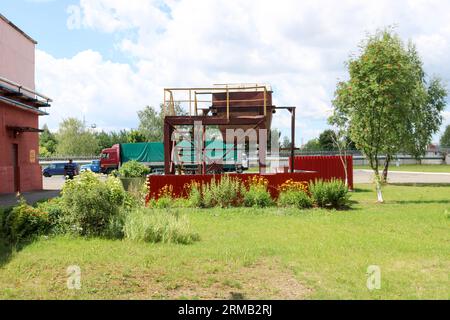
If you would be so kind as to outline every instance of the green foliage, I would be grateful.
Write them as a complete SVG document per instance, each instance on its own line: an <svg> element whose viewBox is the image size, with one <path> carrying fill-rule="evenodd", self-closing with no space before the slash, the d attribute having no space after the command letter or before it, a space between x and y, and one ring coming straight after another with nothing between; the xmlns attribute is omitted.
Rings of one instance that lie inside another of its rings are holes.
<svg viewBox="0 0 450 320"><path fill-rule="evenodd" d="M332 130L324 130L320 135L318 140L320 147L322 151L334 151L337 149L335 144L334 142L336 139L336 135L334 131Z"/></svg>
<svg viewBox="0 0 450 320"><path fill-rule="evenodd" d="M268 190L268 181L263 178L258 178L254 177L256 178L251 179L247 188L243 196L243 203L246 207L250 207L263 208L273 205L273 201L270 194Z"/></svg>
<svg viewBox="0 0 450 320"><path fill-rule="evenodd" d="M450 126L449 124L446 128L446 129L440 140L440 142L441 146L445 147L450 148Z"/></svg>
<svg viewBox="0 0 450 320"><path fill-rule="evenodd" d="M48 157L47 158L51 156L52 155L48 150L47 148L43 146L39 146L39 156L44 158Z"/></svg>
<svg viewBox="0 0 450 320"><path fill-rule="evenodd" d="M147 106L142 110L138 112L139 122L139 126L138 130L144 137L146 142L163 142L163 124L164 120L163 105L161 104L158 112L153 106ZM186 115L186 112L183 111L179 103L175 103L174 107L176 115Z"/></svg>
<svg viewBox="0 0 450 320"><path fill-rule="evenodd" d="M318 139L312 139L305 144L302 149L304 151L321 151L321 147L320 143Z"/></svg>
<svg viewBox="0 0 450 320"><path fill-rule="evenodd" d="M106 181L102 181L99 176L91 172L87 171L78 176L73 180L67 181L62 190L62 202L65 221L70 225L70 232L85 236L108 236L108 232L109 224L120 215L126 203L127 195L119 179L110 176Z"/></svg>
<svg viewBox="0 0 450 320"><path fill-rule="evenodd" d="M191 207L200 208L203 206L203 202L202 187L200 184L196 183L191 183L191 184L188 188L188 199Z"/></svg>
<svg viewBox="0 0 450 320"><path fill-rule="evenodd" d="M39 154L44 157L46 157L50 156L56 152L57 142L56 136L49 129L47 125L44 125L42 129L44 131L40 133L39 138Z"/></svg>
<svg viewBox="0 0 450 320"><path fill-rule="evenodd" d="M153 107L147 106L142 110L138 112L139 122L139 130L144 136L148 142L163 142L163 116L161 110L160 112L156 111Z"/></svg>
<svg viewBox="0 0 450 320"><path fill-rule="evenodd" d="M24 199L22 198L17 206L9 210L4 210L2 214L1 223L3 236L6 241L12 244L18 244L24 241L32 240L34 237L47 234L49 231L51 226L47 212L41 210L28 205Z"/></svg>
<svg viewBox="0 0 450 320"><path fill-rule="evenodd" d="M124 229L125 238L135 241L140 241L154 243L165 243L190 244L199 240L199 236L191 231L189 221L186 215L180 215L178 211L145 209L143 208L131 212L126 218Z"/></svg>
<svg viewBox="0 0 450 320"><path fill-rule="evenodd" d="M144 177L150 173L150 169L148 167L141 163L137 161L133 160L125 163L121 166L119 170L119 174L121 177L128 178L135 178Z"/></svg>
<svg viewBox="0 0 450 320"><path fill-rule="evenodd" d="M343 181L334 179L328 182L321 180L317 180L309 184L309 190L314 203L316 206L324 208L332 208L339 209L347 207L349 204L350 197L348 193L348 188Z"/></svg>
<svg viewBox="0 0 450 320"><path fill-rule="evenodd" d="M238 179L234 179L226 175L223 175L220 180L213 179L209 184L205 184L202 189L203 197L203 206L207 208L214 207L220 207L225 208L230 207L237 206L241 205L242 201L242 196L243 186Z"/></svg>
<svg viewBox="0 0 450 320"><path fill-rule="evenodd" d="M243 196L246 190L244 185L237 179L233 179L226 175L223 175L220 180L213 179L210 183L201 185L197 183L192 183L188 188L188 201L191 207L206 208L219 207L226 208L239 206L243 204Z"/></svg>
<svg viewBox="0 0 450 320"><path fill-rule="evenodd" d="M334 112L329 123L347 122L350 137L356 144L357 148L363 152L368 159L376 178L379 200L382 201L378 157L382 154L393 155L398 152L403 151L417 155L423 154L434 133L438 130L442 120L441 113L445 106L445 98L447 94L440 80L433 79L427 83L420 59L415 48L410 42L406 48L398 36L389 30L385 30L369 36L362 44L360 54L348 61L349 81L338 83L333 102Z"/></svg>
<svg viewBox="0 0 450 320"><path fill-rule="evenodd" d="M141 131L137 130L131 130L128 135L128 143L140 143L145 142L147 141L145 136Z"/></svg>
<svg viewBox="0 0 450 320"><path fill-rule="evenodd" d="M282 207L295 207L301 209L311 208L313 206L313 202L312 200L306 192L295 190L287 190L280 192L280 194L278 200L278 205Z"/></svg>
<svg viewBox="0 0 450 320"><path fill-rule="evenodd" d="M61 198L56 198L44 202L38 203L36 207L41 211L47 213L50 225L49 232L52 234L61 234L65 233L66 229L65 224L63 220L63 204Z"/></svg>
<svg viewBox="0 0 450 320"><path fill-rule="evenodd" d="M69 118L64 120L59 126L59 130L56 136L58 144L57 145L56 152L61 155L67 155L88 156L97 154L98 150L98 142L94 134L88 130L83 122L75 118Z"/></svg>

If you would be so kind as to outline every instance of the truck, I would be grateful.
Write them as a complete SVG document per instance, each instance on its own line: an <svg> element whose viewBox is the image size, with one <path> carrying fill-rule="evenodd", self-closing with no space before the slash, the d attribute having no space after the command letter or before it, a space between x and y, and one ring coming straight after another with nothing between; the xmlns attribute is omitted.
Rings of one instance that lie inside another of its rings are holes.
<svg viewBox="0 0 450 320"><path fill-rule="evenodd" d="M156 142L117 144L102 150L100 162L100 169L102 173L108 174L115 170L118 170L122 164L133 160L142 163L151 169L152 174L163 173L165 164L163 143ZM205 155L208 162L207 169L207 173L213 173L234 172L241 173L248 169L249 163L246 155L242 152L242 159L238 161L238 150L236 146L225 143L219 140L205 141ZM174 156L178 160L176 169L186 174L193 174L198 171L200 162L195 160L196 151L192 143L183 139L175 145L180 152Z"/></svg>
<svg viewBox="0 0 450 320"><path fill-rule="evenodd" d="M100 173L101 169L100 164L100 160L93 160L91 163L82 165L80 168L80 172L89 171L96 173Z"/></svg>

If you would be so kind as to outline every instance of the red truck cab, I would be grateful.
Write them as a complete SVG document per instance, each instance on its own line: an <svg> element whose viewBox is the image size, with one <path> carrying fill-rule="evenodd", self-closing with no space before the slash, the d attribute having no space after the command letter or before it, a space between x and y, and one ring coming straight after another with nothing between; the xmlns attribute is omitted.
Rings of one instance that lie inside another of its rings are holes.
<svg viewBox="0 0 450 320"><path fill-rule="evenodd" d="M102 150L101 155L100 164L101 172L107 174L111 173L113 171L118 169L120 165L120 146L121 145L117 144L110 148L104 149Z"/></svg>

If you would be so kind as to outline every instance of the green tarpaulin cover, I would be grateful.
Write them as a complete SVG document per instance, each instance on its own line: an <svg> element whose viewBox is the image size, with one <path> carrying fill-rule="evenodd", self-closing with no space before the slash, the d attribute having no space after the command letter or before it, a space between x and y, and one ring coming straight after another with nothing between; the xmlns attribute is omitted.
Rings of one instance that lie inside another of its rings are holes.
<svg viewBox="0 0 450 320"><path fill-rule="evenodd" d="M159 163L164 162L164 143L156 142L154 143L143 143L121 144L120 149L122 163L134 160L146 163ZM234 146L219 140L205 142L205 152L207 157L211 160L216 160L221 159L229 161L237 161L237 153L233 150ZM184 162L194 162L195 152L194 145L190 142L185 140L178 143L177 145L182 151L182 156L180 160Z"/></svg>
<svg viewBox="0 0 450 320"><path fill-rule="evenodd" d="M149 163L154 162L164 162L164 147L162 143L135 143L131 144L121 144L120 147L121 159L122 163L134 160L141 162Z"/></svg>

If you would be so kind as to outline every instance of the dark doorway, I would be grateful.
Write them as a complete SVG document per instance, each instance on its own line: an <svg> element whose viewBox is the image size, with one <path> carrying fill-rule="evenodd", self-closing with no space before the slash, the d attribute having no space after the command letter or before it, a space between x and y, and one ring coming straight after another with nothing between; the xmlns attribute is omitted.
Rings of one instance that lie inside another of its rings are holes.
<svg viewBox="0 0 450 320"><path fill-rule="evenodd" d="M12 144L12 160L13 172L13 176L14 192L19 192L20 190L20 178L19 173L20 175L19 168L19 155L18 144Z"/></svg>

